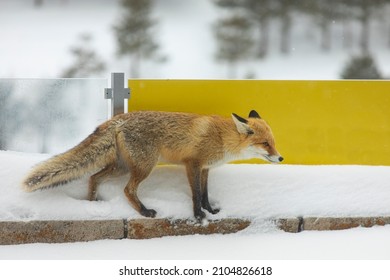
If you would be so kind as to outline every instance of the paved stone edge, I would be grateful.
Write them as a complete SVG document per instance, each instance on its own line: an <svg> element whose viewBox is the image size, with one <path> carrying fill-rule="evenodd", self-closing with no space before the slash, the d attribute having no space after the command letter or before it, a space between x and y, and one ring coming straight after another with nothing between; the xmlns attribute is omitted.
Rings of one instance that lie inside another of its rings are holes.
<svg viewBox="0 0 390 280"><path fill-rule="evenodd" d="M117 220L69 220L31 221L0 221L0 245L7 245L33 243L55 243L80 242L107 239L146 239L167 236L175 236L199 234L226 234L235 233L244 229L250 225L250 221L245 219L230 219L214 220L201 224L188 220L150 219L134 219L130 220L122 219ZM293 218L279 219L274 221L279 229L287 232L296 233L303 231L343 230L358 227L363 227L382 226L390 224L390 217L304 217L297 217Z"/></svg>
<svg viewBox="0 0 390 280"><path fill-rule="evenodd" d="M25 222L21 221L4 221L0 222L0 245L22 244L29 243L60 243L84 241L90 241L102 239L119 239L124 238L124 224L122 220L72 220L68 221L56 220L52 220L48 221L29 221Z"/></svg>
<svg viewBox="0 0 390 280"><path fill-rule="evenodd" d="M276 221L278 228L284 231L289 232L295 233L303 231L319 231L342 230L349 229L359 227L365 227L367 228L375 226L382 226L390 224L390 217L304 217L299 217L297 218L280 219Z"/></svg>
<svg viewBox="0 0 390 280"><path fill-rule="evenodd" d="M241 219L230 219L214 220L208 221L203 224L193 222L195 221L185 220L152 219L135 219L133 220L129 220L128 225L128 238L133 239L147 239L166 236L177 236L199 234L226 234L235 233L244 229L250 225L250 221Z"/></svg>
<svg viewBox="0 0 390 280"><path fill-rule="evenodd" d="M167 236L187 235L196 234L213 234L218 233L222 234L235 233L249 226L250 221L239 219L226 219L211 221L201 224L188 220L150 219L137 219L131 220L121 219L119 220L71 220L65 221L61 220L39 221L0 221L0 245L8 245L32 243L59 243L89 241L104 239L121 239L125 238L134 239L144 239Z"/></svg>

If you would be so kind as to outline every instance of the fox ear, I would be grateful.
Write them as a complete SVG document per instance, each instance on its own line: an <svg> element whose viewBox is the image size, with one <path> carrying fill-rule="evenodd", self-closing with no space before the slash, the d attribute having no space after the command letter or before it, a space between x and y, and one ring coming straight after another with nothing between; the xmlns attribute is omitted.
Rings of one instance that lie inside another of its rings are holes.
<svg viewBox="0 0 390 280"><path fill-rule="evenodd" d="M254 131L249 127L248 122L249 121L233 113L232 114L232 118L234 122L239 133L244 134L254 134Z"/></svg>
<svg viewBox="0 0 390 280"><path fill-rule="evenodd" d="M260 115L254 110L251 110L249 114L249 118L256 118L261 119Z"/></svg>

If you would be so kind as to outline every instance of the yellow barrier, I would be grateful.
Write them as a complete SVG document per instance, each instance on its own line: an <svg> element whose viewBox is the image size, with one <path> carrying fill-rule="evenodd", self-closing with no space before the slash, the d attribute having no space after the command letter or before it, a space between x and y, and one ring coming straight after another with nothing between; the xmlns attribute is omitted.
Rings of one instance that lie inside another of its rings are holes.
<svg viewBox="0 0 390 280"><path fill-rule="evenodd" d="M129 111L138 110L151 110L193 112L204 114L218 114L228 116L233 112L246 117L250 109L256 109L272 128L277 142L277 148L284 158L286 163L295 164L349 164L390 165L390 82L384 81L270 81L248 80L129 80L129 86L131 90L131 97L129 101Z"/></svg>

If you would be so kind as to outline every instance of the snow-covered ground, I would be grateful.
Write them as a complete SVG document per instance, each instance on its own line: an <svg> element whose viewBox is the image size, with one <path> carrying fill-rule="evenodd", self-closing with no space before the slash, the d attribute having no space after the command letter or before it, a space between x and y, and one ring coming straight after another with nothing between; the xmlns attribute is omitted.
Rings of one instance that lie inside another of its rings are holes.
<svg viewBox="0 0 390 280"><path fill-rule="evenodd" d="M253 221L249 228L237 234L227 235L168 237L149 240L107 240L83 243L65 244L37 244L10 246L0 246L0 259L174 259L350 259L390 259L390 227L359 228L350 230L333 232L304 232L297 234L280 232L270 220L281 217L312 216L379 216L390 215L390 166L310 166L288 165L235 165L231 164L217 168L210 173L210 197L213 204L221 207L221 212L214 216L209 214L207 218L243 217ZM85 200L87 189L87 177L60 187L32 193L24 193L20 187L20 182L33 165L47 158L48 155L31 154L1 151L0 156L0 179L1 177L0 220L69 219L91 219L136 218L140 216L128 203L123 194L123 188L128 178L126 176L103 183L99 191L100 200L95 202ZM159 166L144 182L139 191L140 198L147 206L155 209L158 213L157 217L184 218L192 218L192 205L191 196L183 167Z"/></svg>
<svg viewBox="0 0 390 280"><path fill-rule="evenodd" d="M369 228L362 228L333 232L303 232L296 235L279 231L270 220L280 217L311 216L371 216L390 215L390 167L355 166L237 165L225 165L211 172L209 190L212 203L221 207L221 213L207 218L241 217L250 218L253 222L248 229L233 235L167 237L149 240L105 240L81 243L61 244L35 244L0 246L0 259L227 259L390 259L390 226ZM108 70L101 77L108 78L110 72L127 72L130 64L126 58L115 57L115 40L111 27L119 20L120 9L116 1L97 0L89 1L70 0L61 2L47 1L42 9L32 9L32 1L2 0L0 12L0 35L2 39L0 46L0 78L56 78L73 61L68 48L78 42L80 34L89 33L93 36L92 45L100 57L108 62ZM86 202L87 178L60 187L34 193L22 193L20 182L31 167L49 156L43 155L0 151L0 220L69 219L89 219L134 218L140 217L130 206L122 194L127 177L116 179L103 184L99 191L99 202ZM159 65L144 63L142 78L172 78L209 79L226 78L225 66L216 64L214 60L215 45L210 28L218 15L210 0L183 1L179 0L159 1L155 15L160 21L157 30L163 53L168 55L167 63ZM239 69L239 76L244 77L247 71L262 79L336 79L350 54L337 48L329 53L319 53L318 48L304 45L300 39L293 42L290 56L280 55L276 49L264 60L255 62ZM192 216L191 196L184 171L182 167L163 166L157 168L140 188L140 198L147 206L155 209L160 217L182 218ZM390 53L385 45L377 40L372 48L378 63L386 76L390 72ZM294 26L295 31L310 25Z"/></svg>
<svg viewBox="0 0 390 280"><path fill-rule="evenodd" d="M209 215L209 218L246 217L261 222L266 219L302 216L375 216L390 215L390 167L370 166L320 166L274 165L269 164L261 165L238 165L230 164L211 170L209 180L211 201L223 209L218 215ZM33 193L24 193L19 186L21 181L31 166L45 159L47 155L0 152L0 177L3 178L1 185L3 195L0 199L0 220L66 219L91 219L136 218L140 216L128 203L122 192L129 178L125 176L105 182L98 191L99 202L86 201L88 177L63 186ZM142 184L139 190L139 196L146 206L157 210L157 217L185 218L192 217L192 199L184 168L173 166L159 166Z"/></svg>

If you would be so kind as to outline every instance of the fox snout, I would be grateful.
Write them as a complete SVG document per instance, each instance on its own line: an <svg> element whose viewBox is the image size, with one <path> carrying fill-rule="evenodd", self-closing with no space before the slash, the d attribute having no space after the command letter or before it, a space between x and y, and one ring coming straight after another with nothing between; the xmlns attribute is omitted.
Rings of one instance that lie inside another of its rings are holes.
<svg viewBox="0 0 390 280"><path fill-rule="evenodd" d="M274 155L270 156L265 156L265 157L269 162L274 163L279 163L283 161L285 159L282 156L278 155Z"/></svg>

